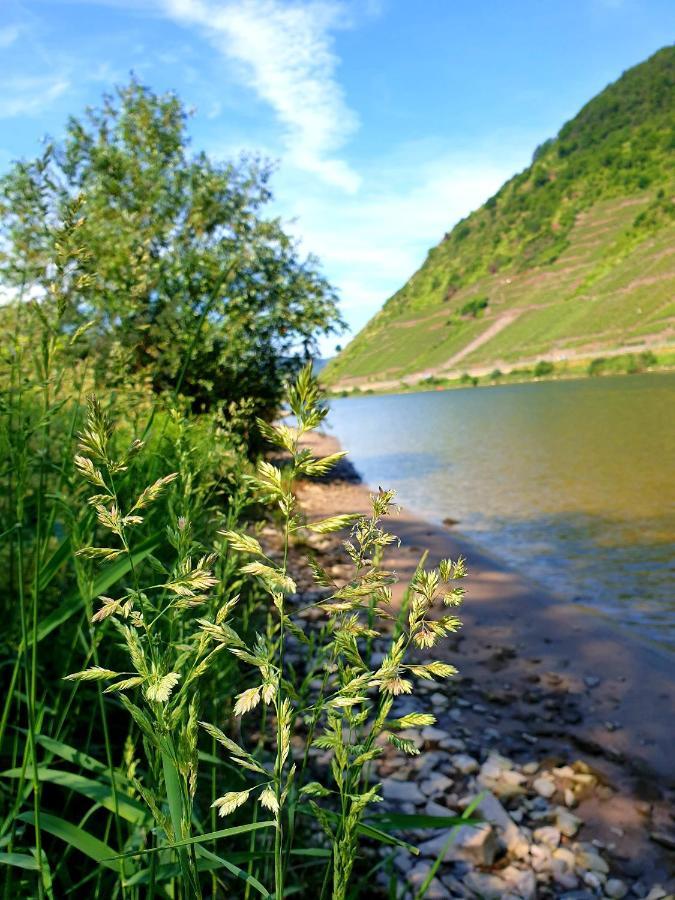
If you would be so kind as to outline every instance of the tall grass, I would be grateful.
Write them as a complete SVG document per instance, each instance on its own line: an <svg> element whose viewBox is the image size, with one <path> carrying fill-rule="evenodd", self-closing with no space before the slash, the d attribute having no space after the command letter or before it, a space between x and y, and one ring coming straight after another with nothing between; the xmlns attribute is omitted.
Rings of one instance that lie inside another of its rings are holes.
<svg viewBox="0 0 675 900"><path fill-rule="evenodd" d="M72 293L19 301L3 310L11 337L2 350L0 557L6 574L1 602L6 629L0 646L4 693L0 732L0 856L3 896L117 896L122 897L282 896L312 892L339 900L356 894L354 875L374 845L406 846L374 810L380 797L373 766L388 742L407 755L418 750L397 732L434 723L425 712L396 716L396 698L414 692L416 679L448 678L455 670L443 660L416 662L411 653L431 648L460 625L451 608L461 601L462 560L418 571L400 608L392 603L393 574L385 566L387 548L397 539L383 525L392 510L392 492L374 494L371 513L308 521L296 500L296 481L326 474L344 454L315 458L304 440L327 416L309 367L287 391L291 419L279 423L251 422L247 403L222 414L193 415L177 394L154 396L139 379L118 371L108 392L101 391L100 371L115 360L91 360L81 349L82 332L69 329L65 313L77 292L78 208L62 226L56 282ZM344 531L343 550L351 572L339 585L307 550L310 537ZM254 428L272 445L254 466L246 453L246 434ZM382 661L372 653L375 642L387 648ZM315 586L308 594L298 590L299 579Z"/></svg>

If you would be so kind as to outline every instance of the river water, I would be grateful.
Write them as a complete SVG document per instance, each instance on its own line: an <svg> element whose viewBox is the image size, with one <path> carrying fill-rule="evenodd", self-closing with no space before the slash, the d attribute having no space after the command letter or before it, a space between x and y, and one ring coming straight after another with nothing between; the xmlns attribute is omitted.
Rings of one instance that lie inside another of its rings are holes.
<svg viewBox="0 0 675 900"><path fill-rule="evenodd" d="M500 558L571 602L583 602L611 616L618 624L675 651L675 374L649 374L637 376L537 383L386 396L366 396L333 400L328 423L368 485L396 488L400 503L438 524L448 517L459 521L455 528Z"/></svg>

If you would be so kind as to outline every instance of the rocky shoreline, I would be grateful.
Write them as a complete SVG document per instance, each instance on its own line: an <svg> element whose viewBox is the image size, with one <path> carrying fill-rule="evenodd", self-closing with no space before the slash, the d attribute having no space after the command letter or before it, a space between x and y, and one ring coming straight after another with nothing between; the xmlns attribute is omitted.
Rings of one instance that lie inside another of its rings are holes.
<svg viewBox="0 0 675 900"><path fill-rule="evenodd" d="M424 895L429 898L482 898L591 900L595 898L675 898L675 780L670 746L658 744L672 731L672 696L657 659L656 671L644 675L646 695L653 681L662 687L651 712L666 716L651 729L633 724L629 674L620 675L607 661L607 646L597 638L603 627L589 614L582 639L591 646L575 654L565 639L564 628L572 628L577 644L581 644L576 620L557 619L557 631L538 633L552 622L537 623L533 612L520 628L514 626L514 610L504 606L519 585L532 592L540 589L523 582L471 548L462 547L475 581L469 579L464 628L447 655L461 674L444 685L423 682L417 696L401 698L398 712L433 711L437 725L409 735L419 746L420 756L405 757L388 744L372 776L383 783L384 807L394 812L458 815L482 794L474 815L485 820L480 827L461 826L448 845L448 830L423 830L401 835L420 848L419 857L402 851L394 854L395 877L412 899L428 877L440 853L444 856ZM344 462L330 480L302 483L298 496L311 517L364 510L369 492L349 465ZM388 563L406 581L422 549L458 556L457 540L405 513L389 526L408 543ZM337 581L346 570L339 536L320 536L311 541L323 564ZM313 439L314 453L335 452L334 439L321 435ZM300 592L314 589L311 583L299 581ZM383 886L392 876L382 869L379 876ZM613 638L612 650L621 646L621 638ZM472 610L472 594L479 598ZM596 658L594 671L587 663Z"/></svg>

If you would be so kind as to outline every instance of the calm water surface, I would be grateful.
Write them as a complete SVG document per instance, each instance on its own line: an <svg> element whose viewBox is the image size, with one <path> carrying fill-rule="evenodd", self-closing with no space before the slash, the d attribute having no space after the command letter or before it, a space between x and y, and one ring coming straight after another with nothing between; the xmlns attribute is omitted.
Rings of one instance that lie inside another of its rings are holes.
<svg viewBox="0 0 675 900"><path fill-rule="evenodd" d="M583 602L609 614L614 620L675 651L675 374L652 375L521 385L392 396L332 400L329 423L368 485L395 487L401 503L439 523L447 516L459 520L457 529L505 561L572 601Z"/></svg>

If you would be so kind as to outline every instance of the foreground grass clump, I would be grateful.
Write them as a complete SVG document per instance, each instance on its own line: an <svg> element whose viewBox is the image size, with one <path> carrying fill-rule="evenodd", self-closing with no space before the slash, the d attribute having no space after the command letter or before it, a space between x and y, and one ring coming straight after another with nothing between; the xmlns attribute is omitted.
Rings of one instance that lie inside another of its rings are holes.
<svg viewBox="0 0 675 900"><path fill-rule="evenodd" d="M79 432L80 395L70 404L68 435L58 469L61 487L57 501L43 495L41 512L68 529L62 546L44 538L40 556L35 541L2 548L14 561L13 578L24 577L20 640L3 718L4 796L8 799L2 855L6 890L48 896L86 886L105 896L249 896L251 892L279 897L298 889L343 899L353 889L354 867L363 867L362 838L402 846L370 809L380 799L370 769L387 741L405 753L417 753L414 743L397 736L398 731L434 723L434 717L422 712L396 718L396 697L413 692L416 678L445 678L455 669L443 661L417 662L409 656L416 648L427 650L460 625L455 615L442 612L462 601L463 561L418 570L401 610L391 607L392 574L383 566L385 550L395 539L381 524L391 510L392 493L375 494L370 516L345 515L307 522L294 497L295 480L325 474L344 454L315 459L301 441L327 415L308 368L288 392L295 425L257 423L262 435L284 453L284 462L261 458L254 470L239 456L236 439L212 419L192 421L179 412L152 412L153 426L139 439L113 421L117 409L91 396ZM344 549L353 569L348 582L338 588L314 558L297 559L305 533L323 534L349 529ZM307 605L297 593L291 561L310 569L321 598L312 603L319 618L310 631L306 627ZM60 427L65 403L58 399L49 416L40 410L23 437L44 441ZM68 561L78 589L65 600L48 586L60 573L57 561ZM254 535L262 516L279 525L279 544L265 549ZM372 643L384 636L390 643L383 662L371 662ZM11 485L25 500L35 492L35 479ZM313 748L331 756L329 764L317 767ZM229 827L217 828L217 815L233 818ZM25 447L29 471L35 463ZM22 672L27 692L18 689Z"/></svg>
<svg viewBox="0 0 675 900"><path fill-rule="evenodd" d="M455 818L377 817L373 764L387 741L405 753L417 752L398 732L434 721L424 712L396 718L396 697L413 692L416 678L444 678L455 671L445 661L414 662L413 650L427 651L460 623L445 610L461 601L462 561L418 572L400 609L391 606L392 573L383 566L386 549L394 539L382 525L392 506L391 492L375 495L371 514L307 522L293 494L296 480L327 473L342 454L316 460L301 442L327 415L309 368L298 373L316 338L339 325L332 290L261 207L268 200L267 173L256 166L213 164L186 151L185 114L176 97L158 97L134 82L68 128L66 143L14 168L0 183L0 281L11 300L0 307L0 543L2 632L0 636L0 879L3 897L80 897L141 898L355 896L381 860L372 861L373 846L414 849L392 833L394 827L452 827ZM304 549L308 535L343 531L352 577L339 586ZM273 425L286 392L294 423ZM298 571L315 584L311 597L297 591ZM383 638L388 651L376 664L372 643Z"/></svg>
<svg viewBox="0 0 675 900"><path fill-rule="evenodd" d="M415 743L396 737L397 730L432 724L436 719L430 714L412 714L398 719L390 717L397 695L412 693L415 679L452 676L455 668L439 660L420 664L408 659L411 648L432 648L440 639L460 625L455 615L433 616L434 606L457 606L464 591L449 584L465 575L463 563L443 562L437 570L419 570L411 586L409 603L396 615L391 605L392 574L381 567L382 555L395 538L382 528L382 518L390 512L393 494L383 491L373 497L370 517L341 516L306 523L294 496L293 483L298 476L324 475L344 454L317 459L301 446L301 438L323 420L327 410L318 403L317 389L307 368L288 395L297 426L263 425L265 436L291 457L284 470L262 461L252 482L259 495L280 507L283 551L280 563L270 558L253 538L232 532L224 534L233 548L255 558L240 571L260 579L269 596L272 624L252 649L232 648L232 653L258 670L254 685L238 695L235 713L245 716L260 705L271 705L276 723L273 767L258 766L260 803L274 812L276 821L275 856L276 895L284 896L284 844L292 840L298 800L304 797L333 798L334 804L325 808L312 799L309 806L332 845L333 898L345 897L358 849L360 825L369 806L379 800L377 785L369 785L366 775L369 764L382 753L378 742L383 735L403 752L416 753ZM297 590L288 570L289 546L293 535L304 530L324 535L342 529L352 521L351 534L343 546L353 568L350 583L338 589L320 565L312 564L314 581L331 593L316 605L326 618L317 636L306 635L289 600ZM309 746L331 752L330 781L308 781ZM383 636L382 622L393 622L390 649L380 666L370 665L371 640ZM302 681L285 660L289 636L304 645L305 669ZM302 718L306 726L305 750L299 767L289 759L290 739ZM228 793L215 802L223 815L248 802L251 788L237 793ZM206 727L234 756L251 768L252 757L211 726ZM313 678L321 678L320 690L312 692L310 686Z"/></svg>

